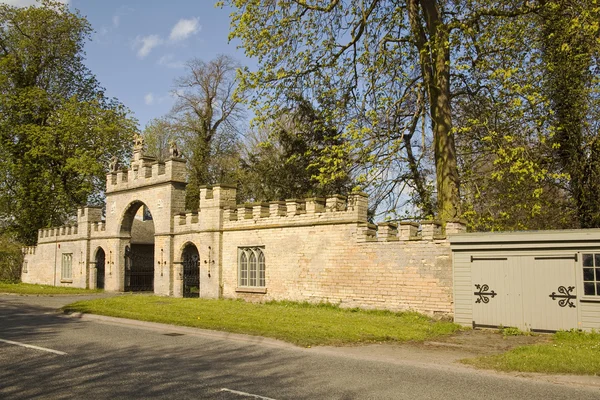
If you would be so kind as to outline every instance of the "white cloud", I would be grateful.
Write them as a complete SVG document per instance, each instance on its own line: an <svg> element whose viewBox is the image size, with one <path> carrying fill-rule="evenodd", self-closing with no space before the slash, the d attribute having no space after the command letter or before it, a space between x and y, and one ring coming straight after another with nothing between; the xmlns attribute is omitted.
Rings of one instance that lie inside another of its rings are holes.
<svg viewBox="0 0 600 400"><path fill-rule="evenodd" d="M144 96L144 100L146 105L150 105L154 104L154 100L155 101L153 93L149 92L151 93L148 93Z"/></svg>
<svg viewBox="0 0 600 400"><path fill-rule="evenodd" d="M0 0L0 3L7 4L13 6L20 7L24 7L34 5L38 5L39 3L35 0ZM56 0L59 2L65 4L69 4L70 0Z"/></svg>
<svg viewBox="0 0 600 400"><path fill-rule="evenodd" d="M192 18L190 19L180 19L174 26L171 31L169 38L172 41L179 41L183 40L196 33L200 31L201 27L199 24L199 18Z"/></svg>
<svg viewBox="0 0 600 400"><path fill-rule="evenodd" d="M118 28L120 24L120 15L114 15L112 18L113 27Z"/></svg>
<svg viewBox="0 0 600 400"><path fill-rule="evenodd" d="M177 69L182 68L184 67L184 63L182 61L178 61L174 58L173 54L168 54L163 56L158 60L158 64L162 66L165 66L169 68Z"/></svg>
<svg viewBox="0 0 600 400"><path fill-rule="evenodd" d="M138 35L134 41L133 47L137 50L137 54L139 58L144 58L151 52L153 48L162 44L163 40L157 35L149 35L142 37Z"/></svg>

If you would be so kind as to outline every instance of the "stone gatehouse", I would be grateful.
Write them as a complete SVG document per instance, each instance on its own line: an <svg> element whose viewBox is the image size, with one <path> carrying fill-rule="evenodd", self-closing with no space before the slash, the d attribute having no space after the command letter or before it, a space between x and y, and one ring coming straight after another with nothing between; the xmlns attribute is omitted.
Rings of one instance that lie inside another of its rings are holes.
<svg viewBox="0 0 600 400"><path fill-rule="evenodd" d="M135 146L130 166L122 170L114 163L106 180L106 215L103 219L102 208L84 207L77 210L76 224L39 230L37 246L24 248L23 282L86 288L103 288L109 291L151 291L162 296L216 298L241 298L254 301L284 300L339 303L343 306L397 310L409 309L429 313L452 313L452 261L449 243L436 222L369 225L367 217L367 197L363 194L292 200L236 205L236 187L221 185L201 188L199 212L184 213L186 170L184 159L173 157L162 163L144 155L141 146ZM464 227L457 223L447 223L446 234L463 231Z"/></svg>

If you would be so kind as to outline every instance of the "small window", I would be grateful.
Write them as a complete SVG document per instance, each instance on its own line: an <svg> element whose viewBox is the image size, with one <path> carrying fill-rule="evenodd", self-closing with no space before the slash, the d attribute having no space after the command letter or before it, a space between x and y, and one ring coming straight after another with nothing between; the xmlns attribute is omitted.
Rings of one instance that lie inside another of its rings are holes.
<svg viewBox="0 0 600 400"><path fill-rule="evenodd" d="M23 273L27 273L28 271L28 261L24 261L23 264L22 271Z"/></svg>
<svg viewBox="0 0 600 400"><path fill-rule="evenodd" d="M238 282L240 287L260 287L262 288L266 286L265 275L265 259L263 249L258 247L240 247L238 250L239 277Z"/></svg>
<svg viewBox="0 0 600 400"><path fill-rule="evenodd" d="M66 280L71 280L72 278L72 253L64 253L63 252L62 257L61 279Z"/></svg>
<svg viewBox="0 0 600 400"><path fill-rule="evenodd" d="M594 296L600 296L600 254L583 254L583 258L582 262L583 268L583 276L584 294Z"/></svg>

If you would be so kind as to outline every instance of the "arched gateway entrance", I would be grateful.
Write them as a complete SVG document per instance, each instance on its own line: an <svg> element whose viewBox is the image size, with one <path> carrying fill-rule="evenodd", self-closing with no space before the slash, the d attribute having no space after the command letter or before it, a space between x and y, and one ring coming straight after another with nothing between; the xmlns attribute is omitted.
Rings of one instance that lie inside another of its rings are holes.
<svg viewBox="0 0 600 400"><path fill-rule="evenodd" d="M137 201L131 204L125 213L121 227L121 235L125 238L129 237L128 243L125 243L123 254L124 262L124 290L135 292L154 292L154 224L151 212L144 203Z"/></svg>
<svg viewBox="0 0 600 400"><path fill-rule="evenodd" d="M199 253L197 247L193 244L189 243L184 247L182 258L183 262L183 297L199 297L200 280L199 265Z"/></svg>

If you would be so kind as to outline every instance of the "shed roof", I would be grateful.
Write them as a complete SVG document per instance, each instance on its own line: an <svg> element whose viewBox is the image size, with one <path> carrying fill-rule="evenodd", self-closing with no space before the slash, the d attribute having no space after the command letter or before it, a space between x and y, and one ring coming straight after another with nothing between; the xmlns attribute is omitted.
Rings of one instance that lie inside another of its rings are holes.
<svg viewBox="0 0 600 400"><path fill-rule="evenodd" d="M572 230L554 230L532 231L500 232L471 233L455 234L449 236L451 247L453 251L477 250L490 249L511 249L515 248L526 249L544 248L549 249L572 249L596 247L600 247L600 229L576 229Z"/></svg>

